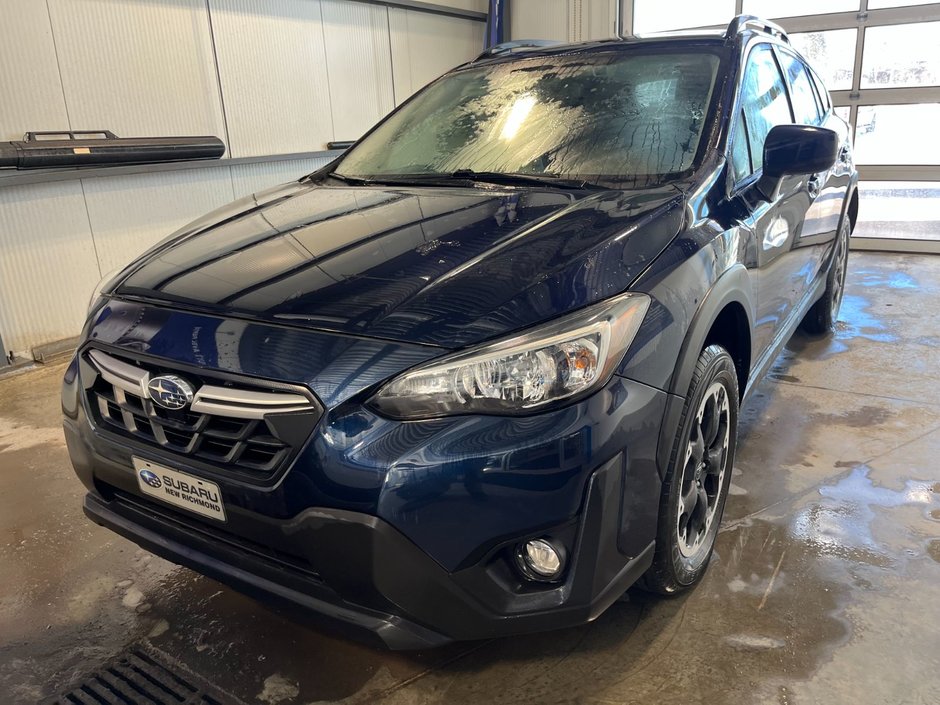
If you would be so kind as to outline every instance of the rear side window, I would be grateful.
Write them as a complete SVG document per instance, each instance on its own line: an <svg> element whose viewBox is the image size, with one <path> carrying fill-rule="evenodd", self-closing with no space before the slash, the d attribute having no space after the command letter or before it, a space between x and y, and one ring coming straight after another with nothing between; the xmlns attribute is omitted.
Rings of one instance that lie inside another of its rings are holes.
<svg viewBox="0 0 940 705"><path fill-rule="evenodd" d="M819 93L818 88L810 73L810 80L812 87L818 113L821 121L824 117L827 111L823 101Z"/></svg>
<svg viewBox="0 0 940 705"><path fill-rule="evenodd" d="M823 113L827 113L831 107L831 103L829 93L826 87L816 72L810 69L810 73L815 84L823 106Z"/></svg>
<svg viewBox="0 0 940 705"><path fill-rule="evenodd" d="M744 151L738 141L747 138L752 172L762 168L764 143L768 134L773 127L780 124L789 124L793 122L790 107L782 77L772 51L769 45L759 45L750 52L741 89L741 106L746 129L736 129L732 149L733 168L738 182L744 174L744 164L737 161Z"/></svg>
<svg viewBox="0 0 940 705"><path fill-rule="evenodd" d="M796 56L782 49L779 53L782 67L787 77L791 90L791 95L796 122L809 125L818 125L821 117L818 104L807 68Z"/></svg>

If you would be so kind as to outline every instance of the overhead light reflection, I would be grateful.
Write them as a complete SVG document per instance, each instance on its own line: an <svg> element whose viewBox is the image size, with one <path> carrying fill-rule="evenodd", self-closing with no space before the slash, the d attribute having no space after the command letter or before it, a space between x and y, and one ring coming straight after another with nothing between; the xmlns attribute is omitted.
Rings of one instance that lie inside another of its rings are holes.
<svg viewBox="0 0 940 705"><path fill-rule="evenodd" d="M510 140L514 138L536 103L536 97L530 94L519 97L511 108L507 117L501 133L502 140Z"/></svg>

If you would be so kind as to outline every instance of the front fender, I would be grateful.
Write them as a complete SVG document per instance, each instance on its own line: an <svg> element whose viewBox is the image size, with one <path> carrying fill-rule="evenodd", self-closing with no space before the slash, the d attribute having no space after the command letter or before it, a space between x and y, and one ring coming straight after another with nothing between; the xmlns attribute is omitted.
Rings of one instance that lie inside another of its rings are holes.
<svg viewBox="0 0 940 705"><path fill-rule="evenodd" d="M634 288L649 294L654 302L639 333L636 348L620 371L621 375L667 391L668 399L660 427L657 461L661 476L665 474L682 410L697 360L713 324L723 309L730 304L737 304L746 314L748 331L753 329L757 300L748 270L744 265L746 241L735 227L723 231L713 220L675 240Z"/></svg>
<svg viewBox="0 0 940 705"><path fill-rule="evenodd" d="M746 315L749 338L747 342L750 348L750 333L753 329L753 324L757 301L747 269L743 264L737 263L725 271L706 294L694 315L680 350L676 366L666 391L682 398L686 397L690 386L696 363L714 323L722 311L731 304L738 304Z"/></svg>

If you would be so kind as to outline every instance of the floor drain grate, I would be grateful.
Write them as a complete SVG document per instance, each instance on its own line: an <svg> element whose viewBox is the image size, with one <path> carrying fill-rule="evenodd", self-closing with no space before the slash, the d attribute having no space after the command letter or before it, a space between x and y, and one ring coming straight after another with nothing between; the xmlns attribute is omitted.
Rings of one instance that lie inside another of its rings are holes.
<svg viewBox="0 0 940 705"><path fill-rule="evenodd" d="M98 671L85 677L68 691L45 701L43 705L229 705L233 701L167 655L151 648L136 646L106 664Z"/></svg>

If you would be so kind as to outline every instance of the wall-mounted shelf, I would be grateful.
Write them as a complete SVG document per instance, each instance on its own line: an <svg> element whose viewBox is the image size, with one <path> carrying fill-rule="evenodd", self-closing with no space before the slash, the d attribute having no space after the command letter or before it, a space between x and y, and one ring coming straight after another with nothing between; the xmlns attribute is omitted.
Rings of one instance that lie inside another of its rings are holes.
<svg viewBox="0 0 940 705"><path fill-rule="evenodd" d="M249 157L224 158L215 160L170 162L121 166L19 170L12 169L8 170L0 169L0 187L53 182L92 178L198 169L215 168L250 164L320 158L334 158L341 154L343 150L324 150L318 151Z"/></svg>

